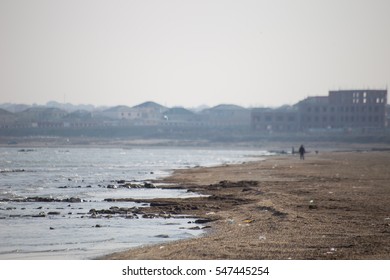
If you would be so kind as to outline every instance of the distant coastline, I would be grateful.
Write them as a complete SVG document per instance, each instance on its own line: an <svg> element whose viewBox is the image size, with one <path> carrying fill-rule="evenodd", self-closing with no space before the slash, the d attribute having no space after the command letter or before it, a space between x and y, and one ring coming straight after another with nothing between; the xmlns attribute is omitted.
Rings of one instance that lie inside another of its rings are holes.
<svg viewBox="0 0 390 280"><path fill-rule="evenodd" d="M236 139L233 137L229 139L207 139L180 137L159 137L153 138L131 137L120 137L116 138L104 137L75 137L43 136L38 135L36 136L0 136L0 147L30 148L47 147L78 147L82 148L95 147L134 148L137 147L181 147L204 148L253 149L266 150L270 150L282 153L292 153L292 147L298 148L300 144L305 144L310 152L339 150L350 151L359 150L363 151L378 150L387 150L390 146L390 140L385 137L354 137L350 136L340 137L320 137L316 135L310 135L277 137L261 136L254 138L248 138ZM228 138L229 134L224 137Z"/></svg>

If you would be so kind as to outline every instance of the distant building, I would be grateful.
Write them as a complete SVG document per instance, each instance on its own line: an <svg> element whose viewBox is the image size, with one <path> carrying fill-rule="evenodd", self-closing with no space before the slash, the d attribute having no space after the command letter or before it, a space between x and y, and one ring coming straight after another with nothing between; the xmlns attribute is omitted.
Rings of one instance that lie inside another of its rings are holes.
<svg viewBox="0 0 390 280"><path fill-rule="evenodd" d="M104 121L102 118L98 119L99 118L93 118L93 113L85 110L77 110L69 114L63 118L65 128L86 128L102 126L103 123L104 125Z"/></svg>
<svg viewBox="0 0 390 280"><path fill-rule="evenodd" d="M389 127L390 123L390 105L387 104L386 107L386 126Z"/></svg>
<svg viewBox="0 0 390 280"><path fill-rule="evenodd" d="M127 106L119 105L121 106L116 106L103 111L99 113L99 115L115 120L122 120L129 119L133 119L137 116L134 116L134 112L132 112L132 108L131 108Z"/></svg>
<svg viewBox="0 0 390 280"><path fill-rule="evenodd" d="M62 118L69 114L65 111L57 108L37 107L32 107L18 113L16 113L17 119L15 126L20 128L27 127L50 127L48 128L57 127L63 127Z"/></svg>
<svg viewBox="0 0 390 280"><path fill-rule="evenodd" d="M380 129L387 127L387 115L386 111L387 97L387 90L348 90L330 91L328 96L319 96L309 97L299 102L292 107L282 107L277 109L263 108L252 109L251 122L253 129L261 131L277 131L282 132L297 131L341 129L361 129L365 130Z"/></svg>
<svg viewBox="0 0 390 280"><path fill-rule="evenodd" d="M199 115L187 109L179 107L174 107L164 112L163 116L164 122L163 120L162 125L169 126L198 126L202 125Z"/></svg>
<svg viewBox="0 0 390 280"><path fill-rule="evenodd" d="M11 127L13 126L16 119L16 116L12 113L6 110L0 108L0 128L6 128Z"/></svg>
<svg viewBox="0 0 390 280"><path fill-rule="evenodd" d="M300 119L300 125L303 130L310 129L331 129L377 128L383 128L387 126L386 118L387 90L340 90L338 91L330 91L328 97L310 97L298 103Z"/></svg>
<svg viewBox="0 0 390 280"><path fill-rule="evenodd" d="M158 104L153 102L146 102L133 107L123 106L119 106L113 107L101 112L96 114L105 117L109 118L115 121L123 121L129 124L138 125L157 125L162 122L163 112L167 110L164 106Z"/></svg>
<svg viewBox="0 0 390 280"><path fill-rule="evenodd" d="M204 124L210 126L248 126L249 128L251 116L251 111L248 109L240 106L227 104L222 104L208 109L206 109L200 112Z"/></svg>
<svg viewBox="0 0 390 280"><path fill-rule="evenodd" d="M288 106L284 106L276 109L268 108L257 108L252 110L251 118L252 122L252 128L256 130L267 132L290 132L299 131L298 111L296 107Z"/></svg>
<svg viewBox="0 0 390 280"><path fill-rule="evenodd" d="M163 113L169 109L166 107L154 102L149 101L141 104L137 105L132 108L137 115L137 118L135 124L138 125L148 125L153 126L161 124L163 120Z"/></svg>

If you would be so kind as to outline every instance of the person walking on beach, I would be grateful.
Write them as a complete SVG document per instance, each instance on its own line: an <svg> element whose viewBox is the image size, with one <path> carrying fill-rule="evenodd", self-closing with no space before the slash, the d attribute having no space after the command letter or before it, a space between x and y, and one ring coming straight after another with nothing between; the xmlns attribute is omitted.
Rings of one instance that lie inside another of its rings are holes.
<svg viewBox="0 0 390 280"><path fill-rule="evenodd" d="M304 155L306 151L305 150L304 146L302 144L299 149L300 159L303 160L304 160Z"/></svg>

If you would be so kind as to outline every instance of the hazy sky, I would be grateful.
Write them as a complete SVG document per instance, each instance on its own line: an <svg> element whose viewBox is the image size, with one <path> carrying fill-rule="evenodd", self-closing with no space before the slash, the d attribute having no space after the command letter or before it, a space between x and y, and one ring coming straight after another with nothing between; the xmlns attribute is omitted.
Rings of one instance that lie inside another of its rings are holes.
<svg viewBox="0 0 390 280"><path fill-rule="evenodd" d="M263 1L195 0L191 1L151 0L118 0L114 1L92 0L0 0L0 102L44 104L48 101L110 105L126 104L131 106L146 101L154 101L167 106L179 105L189 107L205 104L211 106L223 103L232 103L245 106L276 106L294 103L310 95L327 95L328 90L343 88L386 88L390 81L390 0L275 0Z"/></svg>

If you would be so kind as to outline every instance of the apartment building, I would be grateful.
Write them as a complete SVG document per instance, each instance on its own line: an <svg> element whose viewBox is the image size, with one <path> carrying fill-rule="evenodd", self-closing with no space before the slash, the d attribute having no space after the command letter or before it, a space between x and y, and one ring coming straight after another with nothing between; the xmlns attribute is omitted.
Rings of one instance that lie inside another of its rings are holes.
<svg viewBox="0 0 390 280"><path fill-rule="evenodd" d="M252 119L252 128L256 130L268 132L291 132L300 130L299 125L298 116L298 112L297 107L291 106L284 106L279 108L274 109L270 108L257 108L252 110L251 121Z"/></svg>
<svg viewBox="0 0 390 280"><path fill-rule="evenodd" d="M387 95L387 90L357 90L344 90L330 91L328 96L317 96L309 97L299 102L295 105L291 107L287 106L275 109L252 109L251 119L252 127L257 130L262 131L267 131L288 132L293 130L300 131L334 129L368 129L382 129L387 127L387 117L386 113Z"/></svg>
<svg viewBox="0 0 390 280"><path fill-rule="evenodd" d="M352 129L357 128L383 128L387 126L386 117L387 90L340 90L336 91L330 91L328 96L310 97L305 99L298 103L300 127L304 130L308 129L341 128L345 129L348 128Z"/></svg>

